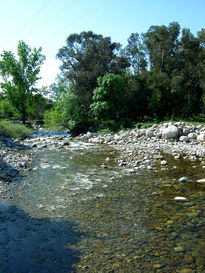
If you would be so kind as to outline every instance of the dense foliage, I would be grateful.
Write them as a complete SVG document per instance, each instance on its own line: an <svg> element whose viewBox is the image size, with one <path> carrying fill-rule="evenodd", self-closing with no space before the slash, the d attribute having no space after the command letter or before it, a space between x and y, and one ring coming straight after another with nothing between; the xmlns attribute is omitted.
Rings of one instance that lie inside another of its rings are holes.
<svg viewBox="0 0 205 273"><path fill-rule="evenodd" d="M112 124L119 123L124 126L146 119L156 119L161 120L165 118L190 118L204 112L205 70L205 29L200 30L196 38L188 29L180 29L180 25L175 21L168 26L151 26L147 32L142 34L132 33L128 40L127 46L123 49L119 44L111 42L110 38L104 38L91 32L85 32L70 35L67 40L67 45L61 48L58 53L58 57L63 63L61 67L62 74L69 87L67 91L61 84L59 88L55 88L57 99L56 108L61 116L62 124L71 129L75 127L79 122L92 119L96 121L100 124ZM61 94L63 89L66 94Z"/></svg>
<svg viewBox="0 0 205 273"><path fill-rule="evenodd" d="M90 109L90 105L92 102L93 91L97 86L97 79L99 76L103 76L107 73L121 73L125 68L129 66L128 60L119 54L120 50L120 45L117 43L112 43L110 37L105 37L105 38L101 35L94 34L94 33L90 31L88 32L83 32L79 34L73 34L68 37L66 42L66 46L62 47L58 52L57 56L63 63L61 67L62 72L64 76L70 83L73 91L76 95L79 103L85 116L87 116Z"/></svg>
<svg viewBox="0 0 205 273"><path fill-rule="evenodd" d="M111 42L111 38L96 34L90 31L70 35L66 41L66 45L59 49L57 56L62 63L61 68L61 74L49 88L50 96L54 102L53 108L45 113L45 122L48 127L64 127L76 132L83 131L97 127L102 128L106 126L116 128L125 127L137 122L154 119L161 120L165 118L192 118L204 113L205 103L205 29L201 29L195 37L188 29L181 29L177 22L173 22L166 26L151 26L145 34L132 33L128 39L128 43L124 48L118 43ZM26 59L29 55L28 62L21 64L21 54L18 62L9 52L2 54L3 59L0 63L1 73L4 77L7 76L7 87L3 84L4 92L0 104L0 113L5 116L15 112L22 113L22 121L25 110L15 102L23 99L20 94L26 94L26 101L24 98L24 105L35 105L40 107L38 100L32 93L32 85L37 79L39 68L43 58L39 51L35 53L39 58L34 67L30 66L32 55L30 49L24 44L19 43L24 48ZM15 72L17 67L21 67L20 72L13 75L10 71L13 66ZM29 106L25 106L27 113L34 113L35 107L29 110ZM26 81L22 81L25 71L32 74L26 74ZM8 66L3 65L9 60L12 65ZM10 82L9 74L13 77L14 81ZM28 69L24 67L29 64Z"/></svg>

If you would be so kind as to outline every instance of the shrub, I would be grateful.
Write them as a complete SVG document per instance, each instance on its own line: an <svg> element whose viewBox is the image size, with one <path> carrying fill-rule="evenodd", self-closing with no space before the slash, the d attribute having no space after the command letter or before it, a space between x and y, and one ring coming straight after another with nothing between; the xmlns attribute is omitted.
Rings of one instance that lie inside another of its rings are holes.
<svg viewBox="0 0 205 273"><path fill-rule="evenodd" d="M28 137L32 134L32 130L24 125L22 124L16 123L12 123L5 120L0 122L0 136L4 136L10 138L19 138L24 139Z"/></svg>

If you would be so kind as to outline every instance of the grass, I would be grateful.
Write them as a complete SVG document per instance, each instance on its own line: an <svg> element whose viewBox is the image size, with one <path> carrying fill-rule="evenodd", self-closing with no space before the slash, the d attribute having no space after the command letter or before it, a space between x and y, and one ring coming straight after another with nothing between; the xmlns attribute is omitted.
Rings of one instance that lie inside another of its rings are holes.
<svg viewBox="0 0 205 273"><path fill-rule="evenodd" d="M0 136L5 136L5 137L17 139L17 138L22 139L24 139L28 137L32 134L32 129L31 129L27 127L22 124L17 123L13 123L5 120L1 120L3 121L0 121Z"/></svg>

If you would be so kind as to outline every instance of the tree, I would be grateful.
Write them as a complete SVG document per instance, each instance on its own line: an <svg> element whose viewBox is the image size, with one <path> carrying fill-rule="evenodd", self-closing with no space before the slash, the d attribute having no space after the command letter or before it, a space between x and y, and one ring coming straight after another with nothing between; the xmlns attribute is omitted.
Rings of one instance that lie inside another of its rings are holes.
<svg viewBox="0 0 205 273"><path fill-rule="evenodd" d="M49 97L55 101L58 101L61 97L64 94L68 91L70 90L70 84L68 80L63 77L63 76L59 74L57 77L55 82L49 86L49 92L48 90L49 96Z"/></svg>
<svg viewBox="0 0 205 273"><path fill-rule="evenodd" d="M62 62L61 70L66 79L71 83L71 89L75 92L78 101L86 117L89 112L91 102L92 104L93 91L97 86L97 79L99 76L103 76L107 73L122 73L129 64L125 57L120 56L120 44L116 43L112 43L110 37L105 37L105 38L101 35L94 34L94 33L90 31L88 32L82 32L79 34L73 34L68 37L66 42L66 46L62 47L58 52L57 56Z"/></svg>
<svg viewBox="0 0 205 273"><path fill-rule="evenodd" d="M190 31L189 29L182 29L182 36L180 42L180 48L178 56L178 60L175 71L172 76L172 92L176 99L177 103L175 103L174 111L182 115L180 116L189 117L200 112L201 108L203 89L202 83L204 80L204 75L205 67L203 45L202 47L200 43L200 39L195 37Z"/></svg>
<svg viewBox="0 0 205 273"><path fill-rule="evenodd" d="M143 35L144 45L147 53L149 57L149 63L150 69L159 72L166 73L170 74L176 66L177 60L178 54L177 56L179 46L178 39L180 32L180 26L177 22L173 22L167 27L163 25L161 26L151 26L147 32Z"/></svg>
<svg viewBox="0 0 205 273"><path fill-rule="evenodd" d="M128 58L132 68L135 75L139 75L146 71L147 64L146 55L144 50L143 43L139 34L137 33L132 33L130 37L128 39L128 44L125 48L124 53L125 51L125 55Z"/></svg>
<svg viewBox="0 0 205 273"><path fill-rule="evenodd" d="M9 51L5 51L1 55L2 59L0 61L0 72L3 78L4 82L1 83L1 86L11 104L17 111L21 116L21 120L25 124L31 101L31 94L36 92L35 83L40 79L39 76L40 68L43 63L45 56L41 54L42 48L36 49L37 48L32 49L22 41L20 41L17 49L18 57L17 60L13 53Z"/></svg>
<svg viewBox="0 0 205 273"><path fill-rule="evenodd" d="M71 90L67 90L67 92L63 94L59 100L58 100L56 109L58 110L61 115L63 126L71 130L76 126L76 124L82 120L83 120L83 116L82 111L78 103L76 96Z"/></svg>
<svg viewBox="0 0 205 273"><path fill-rule="evenodd" d="M95 117L99 120L118 120L123 116L124 110L124 105L126 105L126 101L125 99L126 97L124 87L124 80L122 76L121 75L113 74L107 74L103 77L99 77L98 79L98 83L99 87L94 90L93 101L94 101L91 105L91 110Z"/></svg>

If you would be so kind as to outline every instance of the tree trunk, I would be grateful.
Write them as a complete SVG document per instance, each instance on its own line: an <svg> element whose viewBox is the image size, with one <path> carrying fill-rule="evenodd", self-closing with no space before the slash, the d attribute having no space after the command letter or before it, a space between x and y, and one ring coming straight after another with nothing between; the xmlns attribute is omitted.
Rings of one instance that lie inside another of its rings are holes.
<svg viewBox="0 0 205 273"><path fill-rule="evenodd" d="M25 124L26 122L26 110L24 106L22 108L22 123Z"/></svg>

